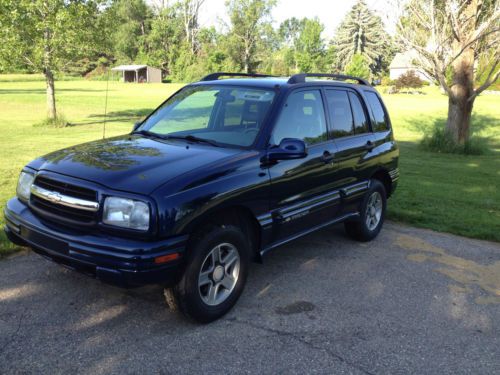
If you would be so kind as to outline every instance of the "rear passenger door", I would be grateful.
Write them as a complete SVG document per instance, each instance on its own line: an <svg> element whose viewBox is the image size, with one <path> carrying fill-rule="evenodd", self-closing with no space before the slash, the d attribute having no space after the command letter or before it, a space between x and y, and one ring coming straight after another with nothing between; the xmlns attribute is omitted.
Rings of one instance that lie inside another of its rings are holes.
<svg viewBox="0 0 500 375"><path fill-rule="evenodd" d="M370 127L368 112L361 97L353 90L345 88L331 89L325 89L330 120L330 131L337 147L335 158L337 167L336 178L337 185L341 190L344 202L344 211L348 212L355 209L356 198L361 197L367 189L370 176L375 167L371 153L374 146L374 139Z"/></svg>
<svg viewBox="0 0 500 375"><path fill-rule="evenodd" d="M272 131L269 143L269 148L278 145L283 138L294 138L301 139L306 143L308 154L305 158L294 160L282 160L269 167L272 194L271 204L274 227L273 240L275 242L333 219L337 213L340 201L338 193L332 194L333 182L335 145L328 135L325 108L322 91L318 89L303 89L294 91L288 96Z"/></svg>

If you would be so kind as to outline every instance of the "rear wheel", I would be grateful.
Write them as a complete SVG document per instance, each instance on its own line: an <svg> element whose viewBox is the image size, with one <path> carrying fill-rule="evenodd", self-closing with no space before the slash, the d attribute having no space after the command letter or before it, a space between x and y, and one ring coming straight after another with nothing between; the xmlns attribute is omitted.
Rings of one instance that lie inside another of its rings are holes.
<svg viewBox="0 0 500 375"><path fill-rule="evenodd" d="M219 318L229 311L234 305L243 291L248 271L250 250L246 238L240 229L234 226L223 226L210 228L206 234L197 237L189 250L191 255L185 272L179 284L174 288L172 293L176 300L178 308L187 316L199 322L207 323Z"/></svg>
<svg viewBox="0 0 500 375"><path fill-rule="evenodd" d="M361 204L360 211L360 217L355 220L349 220L344 223L345 229L349 236L358 241L369 241L375 238L381 230L385 218L386 204L386 193L384 185L378 180L371 180L370 187Z"/></svg>

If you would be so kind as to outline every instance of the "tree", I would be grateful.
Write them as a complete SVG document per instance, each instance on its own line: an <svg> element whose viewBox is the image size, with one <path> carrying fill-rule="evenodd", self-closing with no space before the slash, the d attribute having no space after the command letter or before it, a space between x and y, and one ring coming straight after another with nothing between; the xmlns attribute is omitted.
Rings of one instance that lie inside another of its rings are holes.
<svg viewBox="0 0 500 375"><path fill-rule="evenodd" d="M371 73L369 66L364 56L358 53L354 55L350 63L346 67L344 72L347 75L363 78L369 80Z"/></svg>
<svg viewBox="0 0 500 375"><path fill-rule="evenodd" d="M448 112L446 131L457 144L463 145L469 140L472 109L476 97L500 77L500 51L498 37L500 30L500 3L496 0L414 0L407 3L400 3L402 14L399 20L397 34L401 41L419 53L415 63L436 80L448 96ZM476 76L480 76L483 83L476 87L474 85ZM489 59L487 63L478 64L480 58Z"/></svg>
<svg viewBox="0 0 500 375"><path fill-rule="evenodd" d="M421 88L424 84L423 82L414 70L410 70L405 73L399 76L395 81L395 87L398 91L403 89L405 88L409 90L410 89L416 89Z"/></svg>
<svg viewBox="0 0 500 375"><path fill-rule="evenodd" d="M55 121L57 116L55 96L54 72L61 69L70 62L92 54L96 47L99 34L95 27L98 14L98 1L86 0L2 0L0 8L0 23L3 27L0 36L0 61L5 65L27 65L34 71L43 72L46 82L47 104L47 115L50 121Z"/></svg>
<svg viewBox="0 0 500 375"><path fill-rule="evenodd" d="M145 62L154 66L160 67L171 75L173 69L173 65L179 54L179 48L183 45L184 37L184 25L180 8L177 3L173 6L164 6L159 9L159 13L152 19L150 32L147 36L147 42L149 49Z"/></svg>
<svg viewBox="0 0 500 375"><path fill-rule="evenodd" d="M118 60L126 62L134 62L139 54L146 55L150 52L147 45L147 36L149 33L151 20L153 15L151 10L144 0L116 0L108 10L108 17L113 26L113 30L111 38L113 42L115 56Z"/></svg>
<svg viewBox="0 0 500 375"><path fill-rule="evenodd" d="M258 57L259 48L263 43L263 37L266 30L266 26L269 22L272 8L276 5L275 0L226 0L226 7L228 8L229 18L231 23L228 38L228 51L234 62L240 66L247 73L253 72L259 62Z"/></svg>
<svg viewBox="0 0 500 375"><path fill-rule="evenodd" d="M199 28L198 21L199 11L201 6L205 0L182 0L181 6L184 24L185 34L186 41L189 43L191 49L191 53L195 54L196 48L196 34Z"/></svg>
<svg viewBox="0 0 500 375"><path fill-rule="evenodd" d="M378 74L385 68L390 61L394 52L389 35L385 32L382 20L369 9L364 0L358 0L346 16L340 25L333 40L335 46L340 70L344 70L347 64L349 64L355 55L359 54L363 55L368 63L373 74Z"/></svg>
<svg viewBox="0 0 500 375"><path fill-rule="evenodd" d="M321 37L324 27L317 18L312 19L304 18L302 21L302 28L296 41L295 54L296 64L301 72L320 72L324 69L325 63L325 46Z"/></svg>
<svg viewBox="0 0 500 375"><path fill-rule="evenodd" d="M280 69L281 71L293 69L296 72L303 72L324 71L326 64L326 51L325 44L321 36L324 27L317 17L312 19L306 18L298 19L294 17L281 22L277 32L279 42L278 51L276 58L280 59L282 65L286 65L288 69Z"/></svg>

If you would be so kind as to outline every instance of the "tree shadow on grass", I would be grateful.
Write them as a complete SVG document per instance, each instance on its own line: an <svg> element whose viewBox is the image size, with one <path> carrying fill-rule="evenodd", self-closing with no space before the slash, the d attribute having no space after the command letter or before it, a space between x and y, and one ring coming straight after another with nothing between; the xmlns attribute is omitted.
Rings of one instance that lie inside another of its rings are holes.
<svg viewBox="0 0 500 375"><path fill-rule="evenodd" d="M39 88L35 89L0 89L0 95L6 94L4 95L26 94L45 94L47 90L43 89L37 89ZM107 90L103 89L69 89L71 88L65 89L58 89L56 86L56 97L58 92L104 92ZM113 90L108 90L111 91L115 91Z"/></svg>
<svg viewBox="0 0 500 375"><path fill-rule="evenodd" d="M104 117L104 112L99 114L92 114L87 117L89 119L86 121L73 122L68 126L77 126L98 124L104 122L104 118L108 122L131 122L136 121L148 115L152 112L153 108L140 108L142 109L125 110L108 112Z"/></svg>
<svg viewBox="0 0 500 375"><path fill-rule="evenodd" d="M119 122L136 121L150 114L153 110L153 108L143 108L139 109L131 109L109 112L106 114L106 122ZM211 105L206 107L192 108L177 109L174 114L170 114L172 120L181 121L200 117L204 117L208 118L212 109ZM88 116L89 121L86 121L71 123L71 126L88 125L102 123L105 118L104 113L92 114Z"/></svg>

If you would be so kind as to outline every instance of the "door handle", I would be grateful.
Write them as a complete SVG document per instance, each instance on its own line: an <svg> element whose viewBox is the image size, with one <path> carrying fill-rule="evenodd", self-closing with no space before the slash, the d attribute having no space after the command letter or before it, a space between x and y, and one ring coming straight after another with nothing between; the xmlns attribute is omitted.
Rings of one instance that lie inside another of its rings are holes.
<svg viewBox="0 0 500 375"><path fill-rule="evenodd" d="M371 141L370 140L365 144L365 149L368 151L374 150L372 149L375 148L375 144Z"/></svg>
<svg viewBox="0 0 500 375"><path fill-rule="evenodd" d="M330 153L329 151L325 150L323 153L322 157L322 161L325 163L329 163L333 161L334 157L334 154Z"/></svg>

